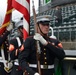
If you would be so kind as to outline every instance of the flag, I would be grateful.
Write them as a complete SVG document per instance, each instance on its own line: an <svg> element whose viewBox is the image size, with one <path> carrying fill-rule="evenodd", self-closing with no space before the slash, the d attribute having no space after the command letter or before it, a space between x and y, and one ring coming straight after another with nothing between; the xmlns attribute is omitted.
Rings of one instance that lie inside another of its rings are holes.
<svg viewBox="0 0 76 75"><path fill-rule="evenodd" d="M11 18L12 10L13 9L12 6L12 2L13 1L9 0L7 2L7 9L6 13L2 26L5 26L1 28L0 29L0 35L6 30L6 26L8 26L10 22Z"/></svg>
<svg viewBox="0 0 76 75"><path fill-rule="evenodd" d="M45 3L47 3L52 0L45 0Z"/></svg>
<svg viewBox="0 0 76 75"><path fill-rule="evenodd" d="M21 13L23 14L23 34L24 40L28 37L29 33L29 29L30 19L30 14L29 10L30 4L30 0L12 0L12 6Z"/></svg>
<svg viewBox="0 0 76 75"><path fill-rule="evenodd" d="M55 72L55 75L62 75L62 61L59 61Z"/></svg>

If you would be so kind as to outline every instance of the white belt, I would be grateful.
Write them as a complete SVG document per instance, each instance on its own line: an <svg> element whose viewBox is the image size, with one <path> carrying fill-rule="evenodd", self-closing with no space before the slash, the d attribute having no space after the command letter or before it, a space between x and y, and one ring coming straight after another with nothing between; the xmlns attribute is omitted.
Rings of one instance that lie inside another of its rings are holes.
<svg viewBox="0 0 76 75"><path fill-rule="evenodd" d="M7 60L0 59L0 62L3 63L7 63Z"/></svg>
<svg viewBox="0 0 76 75"><path fill-rule="evenodd" d="M53 69L54 68L54 64L52 65L41 65L41 69ZM37 65L35 64L29 64L29 67L37 68Z"/></svg>
<svg viewBox="0 0 76 75"><path fill-rule="evenodd" d="M6 64L7 60L3 60L2 56L1 58L0 56L0 62L4 63L5 62Z"/></svg>
<svg viewBox="0 0 76 75"><path fill-rule="evenodd" d="M0 57L0 60L2 60L2 57Z"/></svg>
<svg viewBox="0 0 76 75"><path fill-rule="evenodd" d="M14 65L19 65L19 63L18 62L14 62Z"/></svg>
<svg viewBox="0 0 76 75"><path fill-rule="evenodd" d="M17 58L15 61L14 59L14 65L19 65L18 60Z"/></svg>
<svg viewBox="0 0 76 75"><path fill-rule="evenodd" d="M2 58L1 62L3 62L5 68L6 66L7 68L5 57L3 47L1 50L1 54Z"/></svg>

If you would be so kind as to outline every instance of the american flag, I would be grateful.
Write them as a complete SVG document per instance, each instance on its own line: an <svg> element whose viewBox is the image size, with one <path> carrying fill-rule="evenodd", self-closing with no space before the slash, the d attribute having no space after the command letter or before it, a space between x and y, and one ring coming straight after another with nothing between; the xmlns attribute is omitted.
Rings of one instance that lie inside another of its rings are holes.
<svg viewBox="0 0 76 75"><path fill-rule="evenodd" d="M5 17L1 28L0 29L0 35L5 31L7 26L10 24L12 12L13 7L12 6L12 1L10 0L8 0L7 5L7 9Z"/></svg>
<svg viewBox="0 0 76 75"><path fill-rule="evenodd" d="M22 13L24 18L23 21L23 26L24 30L23 28L23 33L24 37L23 35L24 39L24 40L28 37L29 33L29 29L30 17L30 12L29 14L30 10L29 12L30 4L30 0L12 0L12 6L17 10Z"/></svg>

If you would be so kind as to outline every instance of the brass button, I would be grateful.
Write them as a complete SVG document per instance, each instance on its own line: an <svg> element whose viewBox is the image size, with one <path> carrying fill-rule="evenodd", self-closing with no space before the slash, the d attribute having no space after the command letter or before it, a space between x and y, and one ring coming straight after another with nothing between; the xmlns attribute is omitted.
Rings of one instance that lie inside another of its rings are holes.
<svg viewBox="0 0 76 75"><path fill-rule="evenodd" d="M46 53L43 54L46 55Z"/></svg>
<svg viewBox="0 0 76 75"><path fill-rule="evenodd" d="M9 47L6 48L9 49Z"/></svg>
<svg viewBox="0 0 76 75"><path fill-rule="evenodd" d="M15 70L18 71L18 69Z"/></svg>
<svg viewBox="0 0 76 75"><path fill-rule="evenodd" d="M43 59L48 59L46 57Z"/></svg>
<svg viewBox="0 0 76 75"><path fill-rule="evenodd" d="M46 50L45 47L44 50Z"/></svg>
<svg viewBox="0 0 76 75"><path fill-rule="evenodd" d="M8 44L5 45L8 46Z"/></svg>
<svg viewBox="0 0 76 75"><path fill-rule="evenodd" d="M4 42L7 44L7 41Z"/></svg>
<svg viewBox="0 0 76 75"><path fill-rule="evenodd" d="M26 69L25 72L27 72Z"/></svg>
<svg viewBox="0 0 76 75"><path fill-rule="evenodd" d="M47 64L47 62L44 63Z"/></svg>
<svg viewBox="0 0 76 75"><path fill-rule="evenodd" d="M29 73L28 72L28 74L29 74Z"/></svg>

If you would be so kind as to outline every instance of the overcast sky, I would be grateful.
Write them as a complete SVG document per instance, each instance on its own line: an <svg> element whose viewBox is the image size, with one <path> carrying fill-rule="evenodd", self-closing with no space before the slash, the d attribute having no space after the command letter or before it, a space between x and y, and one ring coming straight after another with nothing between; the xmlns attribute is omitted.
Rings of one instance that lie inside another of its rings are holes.
<svg viewBox="0 0 76 75"><path fill-rule="evenodd" d="M3 20L4 17L6 12L7 6L7 0L0 0L0 20ZM22 16L22 14L15 10L13 13L12 18L12 19L16 19ZM38 1L40 0L34 0L35 9L37 12L38 8ZM30 0L30 11L32 14L32 0Z"/></svg>

